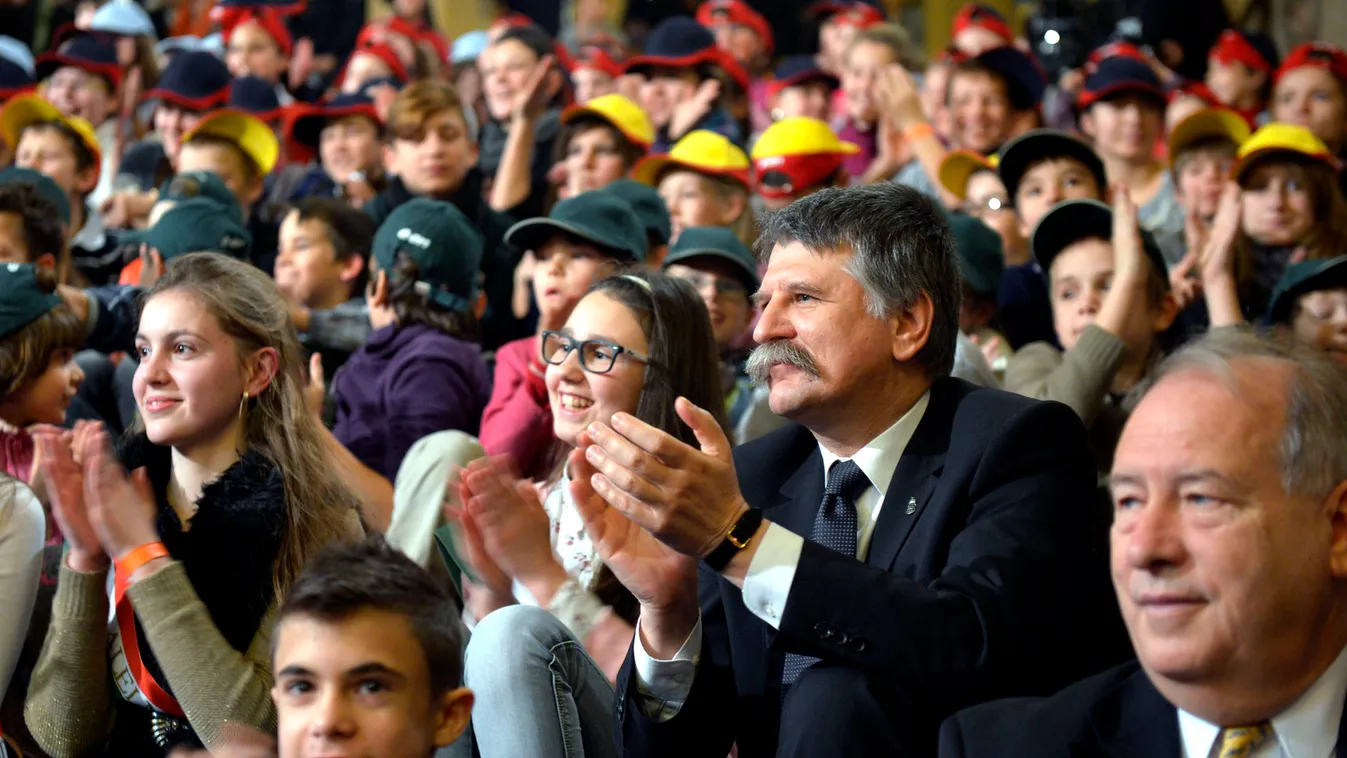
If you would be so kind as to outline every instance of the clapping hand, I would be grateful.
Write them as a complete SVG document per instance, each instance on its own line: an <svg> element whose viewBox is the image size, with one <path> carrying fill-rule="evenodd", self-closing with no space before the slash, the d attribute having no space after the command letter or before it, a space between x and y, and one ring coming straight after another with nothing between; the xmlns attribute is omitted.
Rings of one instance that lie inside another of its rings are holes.
<svg viewBox="0 0 1347 758"><path fill-rule="evenodd" d="M701 83L691 97L675 106L669 125L669 134L674 139L678 139L686 135L703 118L710 113L721 93L721 86L719 81L713 78L708 78Z"/></svg>
<svg viewBox="0 0 1347 758"><path fill-rule="evenodd" d="M83 443L82 455L85 509L104 555L119 559L139 546L159 541L155 498L145 468L140 468L128 475L113 451L111 438L102 425L96 423Z"/></svg>
<svg viewBox="0 0 1347 758"><path fill-rule="evenodd" d="M503 457L474 460L460 476L462 505L480 535L486 552L505 574L529 587L532 594L549 596L566 577L553 552L550 539L551 524L532 483L521 479ZM536 593L532 588L540 583L551 589ZM538 597L539 602L545 602L547 597Z"/></svg>
<svg viewBox="0 0 1347 758"><path fill-rule="evenodd" d="M1114 249L1115 267L1114 277L1116 282L1125 283L1143 283L1147 280L1151 264L1144 250L1138 219L1138 210L1125 186L1118 185L1114 192L1112 243Z"/></svg>

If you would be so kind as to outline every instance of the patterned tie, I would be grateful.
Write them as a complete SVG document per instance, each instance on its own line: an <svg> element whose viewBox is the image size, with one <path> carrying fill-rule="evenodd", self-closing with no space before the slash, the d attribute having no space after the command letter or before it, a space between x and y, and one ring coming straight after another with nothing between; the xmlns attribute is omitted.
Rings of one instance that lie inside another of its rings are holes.
<svg viewBox="0 0 1347 758"><path fill-rule="evenodd" d="M1272 733L1272 727L1267 721L1257 725L1241 727L1229 727L1221 729L1219 748L1217 752L1217 758L1248 758Z"/></svg>
<svg viewBox="0 0 1347 758"><path fill-rule="evenodd" d="M870 486L869 480L852 460L838 460L833 463L829 470L823 498L810 534L811 541L844 555L857 556L857 516L855 500ZM783 689L792 685L804 670L820 659L809 656L789 653L785 657L782 678Z"/></svg>

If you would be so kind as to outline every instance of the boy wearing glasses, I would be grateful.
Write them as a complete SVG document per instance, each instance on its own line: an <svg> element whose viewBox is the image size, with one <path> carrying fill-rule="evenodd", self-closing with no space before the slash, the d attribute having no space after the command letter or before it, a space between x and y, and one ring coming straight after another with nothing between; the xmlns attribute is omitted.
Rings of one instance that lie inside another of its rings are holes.
<svg viewBox="0 0 1347 758"><path fill-rule="evenodd" d="M556 203L548 216L526 220L509 228L504 241L531 254L529 279L539 314L539 332L560 329L589 287L624 264L639 264L646 260L648 241L645 227L629 202L611 191L593 190ZM544 369L537 335L509 342L497 350L494 386L481 421L480 441L488 456L510 455L524 476L531 479L545 478L554 437L548 395L543 380Z"/></svg>
<svg viewBox="0 0 1347 758"><path fill-rule="evenodd" d="M768 406L768 391L755 387L743 371L743 355L732 348L738 338L750 327L754 314L751 298L759 286L757 263L752 253L730 229L722 227L691 227L682 231L663 262L665 273L688 282L697 290L707 307L715 340L720 353L727 414L736 444L742 444L784 425L785 421L771 412Z"/></svg>

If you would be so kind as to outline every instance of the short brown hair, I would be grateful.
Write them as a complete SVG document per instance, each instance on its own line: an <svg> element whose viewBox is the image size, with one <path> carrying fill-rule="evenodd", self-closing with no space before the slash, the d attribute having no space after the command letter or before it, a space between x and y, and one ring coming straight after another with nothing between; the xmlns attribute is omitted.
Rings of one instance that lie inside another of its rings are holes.
<svg viewBox="0 0 1347 758"><path fill-rule="evenodd" d="M420 268L414 259L405 252L399 251L396 255L391 270L386 271L389 301L400 325L421 324L437 330L451 337L469 342L481 342L481 330L477 317L470 311L457 311L439 306L417 290L416 286L421 279Z"/></svg>
<svg viewBox="0 0 1347 758"><path fill-rule="evenodd" d="M54 120L34 123L27 126L21 131L20 138L27 132L53 131L60 135L68 142L76 160L76 168L78 172L83 172L98 165L95 155L78 132L63 122ZM17 144L13 147L17 150Z"/></svg>
<svg viewBox="0 0 1347 758"><path fill-rule="evenodd" d="M469 124L464 114L464 105L454 86L440 81L427 79L410 84L398 93L391 106L388 117L386 133L389 141L404 140L418 142L424 138L426 124L436 115L447 110L457 114L464 122L466 130ZM474 140L470 129L468 129L470 139Z"/></svg>
<svg viewBox="0 0 1347 758"><path fill-rule="evenodd" d="M903 27L897 24L886 23L873 26L858 32L844 53L843 60L848 60L852 52L857 46L867 43L881 45L890 49L894 56L895 61L910 71L922 71L925 67L924 56Z"/></svg>
<svg viewBox="0 0 1347 758"><path fill-rule="evenodd" d="M16 332L0 339L0 397L7 397L41 376L46 370L53 355L60 350L78 350L84 345L85 325L77 314L63 303ZM39 289L46 293L55 292L57 283L55 272L42 268L36 268L35 273Z"/></svg>
<svg viewBox="0 0 1347 758"><path fill-rule="evenodd" d="M1218 159L1234 159L1238 146L1236 142L1227 137L1218 135L1213 135L1196 140L1185 146L1171 157L1171 170L1172 176L1176 181L1188 164L1200 157L1210 157Z"/></svg>

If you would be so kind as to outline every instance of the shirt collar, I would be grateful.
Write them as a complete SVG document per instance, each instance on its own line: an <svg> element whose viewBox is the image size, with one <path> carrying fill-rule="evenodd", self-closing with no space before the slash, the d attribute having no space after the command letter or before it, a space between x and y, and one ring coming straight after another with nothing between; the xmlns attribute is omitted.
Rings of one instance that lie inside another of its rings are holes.
<svg viewBox="0 0 1347 758"><path fill-rule="evenodd" d="M1347 700L1347 648L1345 648L1316 682L1291 705L1270 721L1285 758L1325 758L1333 753L1336 746L1344 704ZM1187 758L1207 758L1215 747L1221 728L1185 711L1179 709L1178 714L1181 737Z"/></svg>
<svg viewBox="0 0 1347 758"><path fill-rule="evenodd" d="M827 473L835 461L842 460L853 460L883 498L905 449L920 422L929 403L930 393L928 389L900 419L864 446L848 459L839 457L820 444L819 448L822 456L826 482Z"/></svg>

